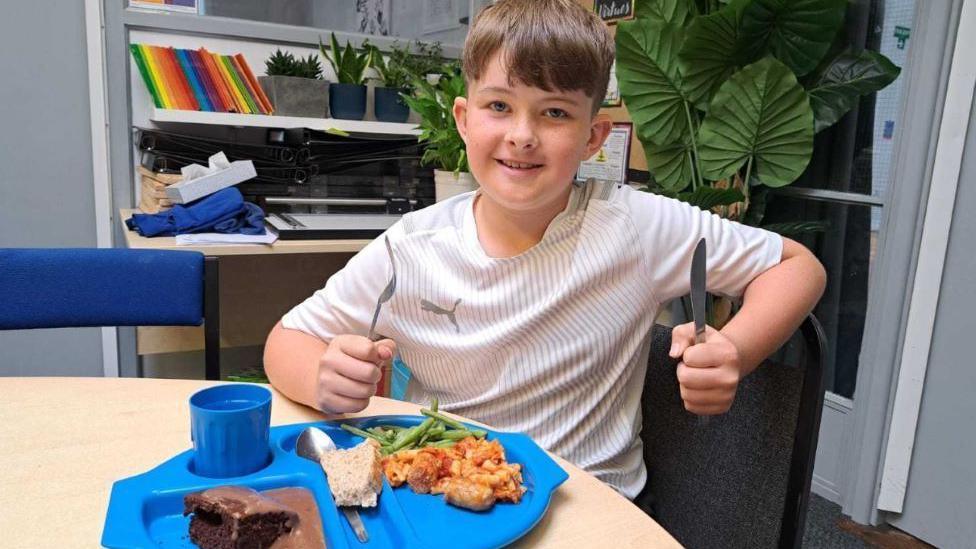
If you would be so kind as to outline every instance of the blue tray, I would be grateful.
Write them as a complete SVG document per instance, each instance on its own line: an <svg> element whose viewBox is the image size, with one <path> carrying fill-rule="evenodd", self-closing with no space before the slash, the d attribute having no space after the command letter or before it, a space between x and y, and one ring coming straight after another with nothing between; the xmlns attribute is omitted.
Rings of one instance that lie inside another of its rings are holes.
<svg viewBox="0 0 976 549"><path fill-rule="evenodd" d="M265 469L247 476L219 479L200 477L189 471L192 450L179 454L146 473L115 482L112 489L101 544L111 548L164 547L195 548L188 536L189 518L182 515L184 494L232 483L262 490L286 487L303 487L312 491L318 504L328 547L337 549L422 547L431 548L493 548L510 544L533 528L548 510L552 492L569 477L553 460L525 434L488 431L488 439L497 439L503 444L509 462L523 464L523 482L527 490L519 504L498 503L486 512L467 511L447 504L441 496L417 495L407 485L394 489L384 480L378 506L359 511L371 538L367 544L360 543L344 518L340 516L320 466L294 454L295 441L304 427L315 426L327 431L339 447L352 447L363 439L344 431L334 422L316 422L273 427L269 433L274 459ZM424 417L400 415L357 418L346 422L363 428L381 424L418 425Z"/></svg>

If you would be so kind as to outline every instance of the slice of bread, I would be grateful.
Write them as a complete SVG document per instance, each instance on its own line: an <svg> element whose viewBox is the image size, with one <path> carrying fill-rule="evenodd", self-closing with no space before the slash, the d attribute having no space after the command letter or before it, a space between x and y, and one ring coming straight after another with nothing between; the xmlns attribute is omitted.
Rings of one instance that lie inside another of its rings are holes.
<svg viewBox="0 0 976 549"><path fill-rule="evenodd" d="M322 455L320 462L326 474L336 504L340 506L355 506L372 507L377 505L377 496L382 488L381 465L381 456L378 442L368 439L352 449L329 451Z"/></svg>

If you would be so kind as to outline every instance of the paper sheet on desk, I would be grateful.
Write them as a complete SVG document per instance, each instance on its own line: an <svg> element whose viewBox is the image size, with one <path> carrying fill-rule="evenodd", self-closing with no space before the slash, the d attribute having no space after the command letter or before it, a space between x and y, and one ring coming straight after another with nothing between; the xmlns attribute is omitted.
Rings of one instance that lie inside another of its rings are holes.
<svg viewBox="0 0 976 549"><path fill-rule="evenodd" d="M278 234L267 229L264 235L258 235L211 233L181 234L175 236L177 245L222 244L265 244L269 245L275 242L278 238Z"/></svg>

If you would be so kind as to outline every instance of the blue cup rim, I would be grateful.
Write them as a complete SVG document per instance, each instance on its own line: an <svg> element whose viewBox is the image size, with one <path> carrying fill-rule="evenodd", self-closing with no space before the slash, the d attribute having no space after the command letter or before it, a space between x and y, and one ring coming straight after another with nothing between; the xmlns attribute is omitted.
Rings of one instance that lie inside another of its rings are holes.
<svg viewBox="0 0 976 549"><path fill-rule="evenodd" d="M269 404L272 399L272 393L268 388L255 384L230 383L232 384L222 384L205 388L197 391L189 398L190 408L209 413L228 414L239 413L260 408ZM206 406L212 401L240 400L251 401L249 405L243 407L231 409L216 409Z"/></svg>

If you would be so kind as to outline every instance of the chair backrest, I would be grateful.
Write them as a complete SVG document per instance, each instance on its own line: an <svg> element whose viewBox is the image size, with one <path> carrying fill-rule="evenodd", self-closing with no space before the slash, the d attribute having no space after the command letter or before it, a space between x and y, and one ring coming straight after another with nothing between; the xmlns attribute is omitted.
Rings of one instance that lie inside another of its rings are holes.
<svg viewBox="0 0 976 549"><path fill-rule="evenodd" d="M19 329L94 326L126 326L201 325L204 313L204 257L202 253L189 251L69 248L22 249L0 249L0 329Z"/></svg>
<svg viewBox="0 0 976 549"><path fill-rule="evenodd" d="M811 314L790 341L778 352L741 381L731 411L702 424L683 407L676 376L676 362L667 355L671 342L670 328L655 325L642 401L644 453L648 471L648 490L655 520L686 547L799 547L802 537L823 402L823 333L818 321Z"/></svg>

